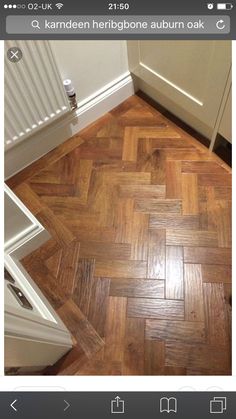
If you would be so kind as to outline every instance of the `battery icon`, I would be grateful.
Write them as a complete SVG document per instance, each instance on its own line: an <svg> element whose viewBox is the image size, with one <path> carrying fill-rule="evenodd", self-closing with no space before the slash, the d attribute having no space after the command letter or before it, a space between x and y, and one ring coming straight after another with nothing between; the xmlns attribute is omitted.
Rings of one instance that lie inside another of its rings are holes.
<svg viewBox="0 0 236 419"><path fill-rule="evenodd" d="M217 3L217 9L220 10L230 10L234 7L232 3Z"/></svg>

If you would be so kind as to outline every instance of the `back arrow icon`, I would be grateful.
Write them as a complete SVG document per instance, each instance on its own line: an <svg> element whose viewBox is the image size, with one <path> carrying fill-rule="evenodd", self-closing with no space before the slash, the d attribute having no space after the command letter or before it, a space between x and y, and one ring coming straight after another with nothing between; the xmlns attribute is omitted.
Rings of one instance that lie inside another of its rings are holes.
<svg viewBox="0 0 236 419"><path fill-rule="evenodd" d="M66 408L65 406L64 411L66 411L70 406L70 405L65 399L64 402L66 404Z"/></svg>
<svg viewBox="0 0 236 419"><path fill-rule="evenodd" d="M13 410L17 412L17 410L15 406L14 407L15 403L19 400L15 399L11 404L10 406L11 406Z"/></svg>

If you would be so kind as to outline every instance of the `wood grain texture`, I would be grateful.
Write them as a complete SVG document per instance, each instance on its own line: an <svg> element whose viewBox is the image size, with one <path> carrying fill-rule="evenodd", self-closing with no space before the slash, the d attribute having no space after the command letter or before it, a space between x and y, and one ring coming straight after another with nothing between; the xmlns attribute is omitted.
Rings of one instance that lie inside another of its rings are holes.
<svg viewBox="0 0 236 419"><path fill-rule="evenodd" d="M182 247L174 246L166 246L166 282L165 295L167 299L175 299L179 300L184 298L184 289L183 266L183 251Z"/></svg>
<svg viewBox="0 0 236 419"><path fill-rule="evenodd" d="M150 340L158 340L179 341L189 343L204 343L206 339L205 326L204 322L197 322L185 321L185 322L165 320L146 320L146 338Z"/></svg>
<svg viewBox="0 0 236 419"><path fill-rule="evenodd" d="M110 295L117 296L129 297L160 298L164 298L164 282L163 280L139 279L128 278L126 279L120 278L114 279L111 279L110 286Z"/></svg>
<svg viewBox="0 0 236 419"><path fill-rule="evenodd" d="M202 375L231 374L230 350L231 344L232 277L231 272L231 171L222 161L187 133L138 96L132 96L123 103L8 181L22 201L50 233L51 239L22 260L24 267L71 331L74 348L54 366L46 369L45 374L72 375L186 375L198 373Z"/></svg>
<svg viewBox="0 0 236 419"><path fill-rule="evenodd" d="M179 366L191 368L200 368L208 370L221 371L230 371L230 359L226 355L225 348L201 344L197 345L179 343L175 342L166 342L166 365L171 366Z"/></svg>
<svg viewBox="0 0 236 419"><path fill-rule="evenodd" d="M197 175L195 174L187 174L183 173L182 176L182 201L183 215L196 215L199 213L198 200L198 182Z"/></svg>
<svg viewBox="0 0 236 419"><path fill-rule="evenodd" d="M145 341L144 340L145 320L137 318L128 318L126 322L126 329L124 345L125 345L124 351L123 372L124 375L144 375L144 345Z"/></svg>
<svg viewBox="0 0 236 419"><path fill-rule="evenodd" d="M226 265L231 265L232 258L230 249L222 249L211 247L184 247L184 261L187 263L205 264Z"/></svg>
<svg viewBox="0 0 236 419"><path fill-rule="evenodd" d="M212 264L214 265L207 264L203 264L201 268L202 272L202 276L203 282L216 283L231 283L232 281L232 271L231 266L227 265L218 265Z"/></svg>
<svg viewBox="0 0 236 419"><path fill-rule="evenodd" d="M92 356L94 352L98 351L104 344L103 340L100 337L74 302L69 300L57 311L65 324L70 330L73 335L83 349L85 353L88 357Z"/></svg>
<svg viewBox="0 0 236 419"><path fill-rule="evenodd" d="M204 316L203 293L201 271L201 266L192 264L185 264L184 269L184 281L185 303L185 319L190 321L203 322L205 320Z"/></svg>
<svg viewBox="0 0 236 419"><path fill-rule="evenodd" d="M166 270L165 263L166 263L165 258L165 242L166 238L165 234L165 230L159 230L155 231L149 231L148 252L147 277L155 279L165 279L165 268Z"/></svg>
<svg viewBox="0 0 236 419"><path fill-rule="evenodd" d="M131 317L152 318L163 319L169 318L183 320L184 318L184 302L176 300L149 299L139 298L129 298L128 301L128 316Z"/></svg>
<svg viewBox="0 0 236 419"><path fill-rule="evenodd" d="M166 198L173 198L171 199L178 198L182 198L182 183L181 166L181 162L179 161L167 161L166 164L166 185L167 183L166 192Z"/></svg>
<svg viewBox="0 0 236 419"><path fill-rule="evenodd" d="M105 336L106 346L104 355L105 359L111 359L114 361L118 361L122 362L124 354L123 355L123 350L125 339L125 326L127 299L123 297L114 297L110 296L108 300L106 320L106 327Z"/></svg>
<svg viewBox="0 0 236 419"><path fill-rule="evenodd" d="M135 202L135 211L138 211L148 213L167 213L180 214L181 210L181 201L179 200L170 200L146 199L136 199Z"/></svg>
<svg viewBox="0 0 236 419"><path fill-rule="evenodd" d="M171 229L196 230L200 229L199 228L199 216L197 215L189 215L167 214L150 214L149 225L149 229L167 229L165 228Z"/></svg>
<svg viewBox="0 0 236 419"><path fill-rule="evenodd" d="M206 231L174 230L166 230L166 245L181 246L197 246L201 247L205 246L208 247L212 247L217 244L218 238L217 233L215 232Z"/></svg>
<svg viewBox="0 0 236 419"><path fill-rule="evenodd" d="M224 284L219 284L209 283L203 285L204 304L205 312L206 323L207 333L207 339L209 344L218 346L216 345L224 346L228 344L227 335L226 324L226 311L224 299Z"/></svg>

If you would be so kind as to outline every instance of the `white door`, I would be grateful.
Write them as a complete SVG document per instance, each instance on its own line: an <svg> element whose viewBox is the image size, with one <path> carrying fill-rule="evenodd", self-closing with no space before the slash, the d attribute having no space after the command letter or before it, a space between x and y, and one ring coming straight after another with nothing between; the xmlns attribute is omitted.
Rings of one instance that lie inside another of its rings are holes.
<svg viewBox="0 0 236 419"><path fill-rule="evenodd" d="M130 69L134 75L138 77L138 87L185 122L210 139L212 135L217 119L217 117L227 81L230 72L231 62L231 41L182 41L129 41L128 45L129 61Z"/></svg>
<svg viewBox="0 0 236 419"><path fill-rule="evenodd" d="M31 368L35 371L49 365L53 365L65 354L72 348L72 344L71 335L63 323L22 265L20 261L25 255L31 252L51 237L37 220L7 186L5 186L5 244L4 248L5 252L5 266L8 273L5 278L4 283L5 345L5 368Z"/></svg>

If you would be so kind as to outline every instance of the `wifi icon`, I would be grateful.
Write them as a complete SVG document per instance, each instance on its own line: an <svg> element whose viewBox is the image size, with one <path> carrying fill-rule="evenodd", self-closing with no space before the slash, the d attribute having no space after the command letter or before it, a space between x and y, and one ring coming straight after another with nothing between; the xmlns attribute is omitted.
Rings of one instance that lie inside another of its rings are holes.
<svg viewBox="0 0 236 419"><path fill-rule="evenodd" d="M56 6L59 10L65 5L63 3L58 3L54 5Z"/></svg>

